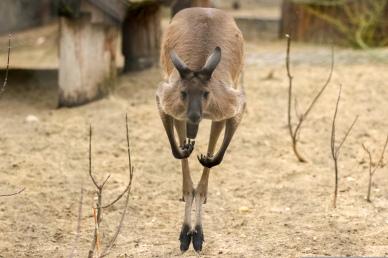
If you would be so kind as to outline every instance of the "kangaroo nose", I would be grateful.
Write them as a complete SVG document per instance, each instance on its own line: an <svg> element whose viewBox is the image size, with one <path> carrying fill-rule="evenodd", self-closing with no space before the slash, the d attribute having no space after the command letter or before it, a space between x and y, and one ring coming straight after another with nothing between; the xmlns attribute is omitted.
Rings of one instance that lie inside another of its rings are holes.
<svg viewBox="0 0 388 258"><path fill-rule="evenodd" d="M198 124L200 122L201 116L199 113L195 112L190 114L189 113L188 117L191 123L196 124Z"/></svg>

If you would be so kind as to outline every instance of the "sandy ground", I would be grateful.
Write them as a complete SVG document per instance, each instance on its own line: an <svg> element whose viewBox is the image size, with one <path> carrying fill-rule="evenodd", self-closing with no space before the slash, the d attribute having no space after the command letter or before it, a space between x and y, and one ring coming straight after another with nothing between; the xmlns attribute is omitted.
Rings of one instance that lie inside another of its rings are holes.
<svg viewBox="0 0 388 258"><path fill-rule="evenodd" d="M375 154L381 149L387 132L388 80L387 49L365 52L337 49L333 80L306 122L301 134L300 150L309 162L305 164L298 163L292 153L286 123L287 87L284 65L285 42L265 43L247 44L247 61L245 79L248 109L222 164L211 171L208 201L205 207L204 219L205 245L201 257L294 257L312 255L388 255L388 186L387 167L377 171L374 180L371 204L365 201L367 182L367 158L360 145L365 142ZM180 163L172 157L156 108L154 97L156 86L160 79L159 68L120 77L115 92L105 99L77 108L56 109L57 97L57 70L27 71L11 70L7 90L0 98L0 193L15 191L21 187L26 187L25 192L16 196L0 199L0 257L66 257L76 247L80 257L85 257L91 241L93 226L92 207L94 191L88 176L88 127L91 122L94 128L93 167L99 180L111 173L111 178L106 187L105 200L110 200L123 190L128 179L124 116L128 111L135 177L126 220L110 257L161 257L180 256L178 237L182 221L184 204L178 200L181 196L181 178ZM304 45L296 45L292 57L296 91L300 108L305 107L329 72L330 51L328 47ZM337 209L331 208L334 174L329 150L330 126L339 84L344 86L338 121L338 136L342 135L357 114L361 116L344 147L340 160L340 189ZM202 171L195 155L205 152L210 123L206 121L201 124L196 146L191 158L192 174L196 182ZM103 244L108 242L118 222L123 203L106 210L101 227ZM74 247L80 189L83 183L85 190L80 242ZM40 121L26 122L28 115L35 115ZM191 249L182 257L196 257L195 252Z"/></svg>

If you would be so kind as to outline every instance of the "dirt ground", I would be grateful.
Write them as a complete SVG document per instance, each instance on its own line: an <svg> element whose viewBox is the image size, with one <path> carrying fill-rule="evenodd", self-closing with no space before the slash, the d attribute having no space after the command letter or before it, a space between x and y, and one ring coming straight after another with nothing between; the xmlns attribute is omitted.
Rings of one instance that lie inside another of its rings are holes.
<svg viewBox="0 0 388 258"><path fill-rule="evenodd" d="M201 257L292 257L322 255L357 255L380 256L388 255L388 184L387 167L377 171L374 180L371 204L365 201L367 185L367 157L360 145L365 142L376 156L381 149L388 130L387 108L388 104L388 49L362 52L336 48L336 63L332 82L307 120L301 134L300 150L309 162L305 164L297 162L291 150L286 124L287 80L284 65L285 42L248 43L245 76L248 109L222 164L211 171L208 201L205 207L204 219L205 245ZM109 97L81 107L56 109L57 97L57 70L25 71L11 70L7 90L0 98L0 193L15 191L21 187L26 187L26 191L19 195L0 199L0 257L67 257L74 248L78 248L79 257L85 257L91 242L93 226L92 207L94 191L88 176L88 127L91 122L94 128L93 149L93 168L99 180L111 173L111 178L106 186L105 201L110 200L125 188L127 181L127 161L124 116L128 112L135 177L125 224L110 257L163 257L180 256L178 237L183 217L184 204L179 201L181 194L181 181L180 162L173 158L155 106L155 91L160 78L159 68L120 76L116 90ZM295 89L302 110L326 78L329 71L330 47L296 44L293 49L292 58ZM339 84L343 84L343 96L338 117L338 134L340 138L356 115L361 116L343 149L340 161L340 183L337 209L331 208L334 176L329 147L331 123ZM190 158L193 176L196 182L200 176L201 167L195 156L205 152L210 123L205 120L201 126L195 149ZM103 244L109 240L115 229L123 206L122 202L106 210L101 227ZM85 189L80 241L74 246L81 184ZM183 257L198 257L191 248ZM32 121L30 114L37 117L39 121Z"/></svg>

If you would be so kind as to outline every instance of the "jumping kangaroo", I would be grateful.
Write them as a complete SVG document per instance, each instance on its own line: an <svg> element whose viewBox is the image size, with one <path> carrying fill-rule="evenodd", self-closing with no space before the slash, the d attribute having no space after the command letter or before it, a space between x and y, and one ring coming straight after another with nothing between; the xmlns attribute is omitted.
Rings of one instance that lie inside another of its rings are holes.
<svg viewBox="0 0 388 258"><path fill-rule="evenodd" d="M180 248L182 252L187 251L192 240L195 251L201 252L204 239L201 219L202 215L202 205L207 199L208 181L210 168L220 164L235 132L242 118L245 107L245 98L243 89L238 89L238 83L243 67L244 45L243 37L232 16L220 10L209 8L189 8L181 11L171 20L163 39L161 49L161 63L164 74L164 80L157 89L156 98L158 108L171 148L174 157L181 160L183 179L183 199L185 203L185 214L180 236ZM203 118L212 120L210 135L207 154L198 156L198 160L204 167L201 178L196 188L194 188L189 169L188 158L193 150L199 124ZM225 127L224 137L218 152L213 156L218 138ZM192 203L195 198L195 228L191 229L191 215ZM179 146L174 136L174 125L179 139Z"/></svg>

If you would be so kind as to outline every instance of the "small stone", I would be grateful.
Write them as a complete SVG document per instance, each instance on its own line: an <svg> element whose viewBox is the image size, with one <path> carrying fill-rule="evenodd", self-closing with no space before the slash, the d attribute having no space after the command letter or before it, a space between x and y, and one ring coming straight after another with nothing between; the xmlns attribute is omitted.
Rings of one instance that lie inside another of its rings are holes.
<svg viewBox="0 0 388 258"><path fill-rule="evenodd" d="M250 210L250 208L245 206L243 206L239 208L239 212L244 212L242 213L246 212L249 212Z"/></svg>
<svg viewBox="0 0 388 258"><path fill-rule="evenodd" d="M40 46L41 45L44 43L45 43L46 39L45 37L39 37L36 41L36 45Z"/></svg>
<svg viewBox="0 0 388 258"><path fill-rule="evenodd" d="M28 115L25 119L26 122L30 123L34 123L39 122L39 118L37 116L33 115Z"/></svg>

